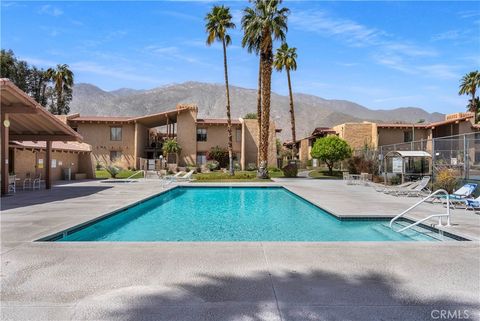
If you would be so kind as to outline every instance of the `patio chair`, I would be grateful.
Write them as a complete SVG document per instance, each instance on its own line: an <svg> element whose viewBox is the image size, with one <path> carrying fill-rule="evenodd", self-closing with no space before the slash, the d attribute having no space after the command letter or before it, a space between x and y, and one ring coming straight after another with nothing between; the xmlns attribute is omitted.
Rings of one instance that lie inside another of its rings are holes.
<svg viewBox="0 0 480 321"><path fill-rule="evenodd" d="M406 189L412 189L416 187L420 182L418 181L410 181L399 185L391 186L382 186L385 188L378 190L387 194L393 194L399 191L402 191Z"/></svg>
<svg viewBox="0 0 480 321"><path fill-rule="evenodd" d="M471 210L475 212L473 213L479 213L480 211L480 196L474 199L466 199L464 200L465 204L465 211Z"/></svg>
<svg viewBox="0 0 480 321"><path fill-rule="evenodd" d="M8 193L12 192L15 193L16 193L16 175L9 175L8 180Z"/></svg>
<svg viewBox="0 0 480 321"><path fill-rule="evenodd" d="M191 180L191 178L194 172L194 170L192 170L190 171L183 176L179 176L174 179L174 180L179 181L187 181Z"/></svg>
<svg viewBox="0 0 480 321"><path fill-rule="evenodd" d="M41 184L42 184L46 181L42 179L42 175L41 173L33 180L33 184L32 189L35 190L36 186L40 191Z"/></svg>
<svg viewBox="0 0 480 321"><path fill-rule="evenodd" d="M179 177L184 173L186 172L178 171L180 172L178 172L174 175L168 175L162 178L168 180L172 179L174 180Z"/></svg>
<svg viewBox="0 0 480 321"><path fill-rule="evenodd" d="M464 205L467 198L471 197L473 193L477 187L477 183L467 183L460 188L449 195L450 204L455 208L459 205ZM439 195L434 199L431 201L434 202L437 200L440 200L445 206L446 202L446 197L443 195Z"/></svg>
<svg viewBox="0 0 480 321"><path fill-rule="evenodd" d="M29 172L27 172L25 178L23 182L23 189L24 191L27 187L28 188L32 189L32 184L33 182L31 177L31 173Z"/></svg>
<svg viewBox="0 0 480 321"><path fill-rule="evenodd" d="M424 196L427 192L429 195L431 191L428 187L428 185L430 181L430 176L426 176L422 178L422 180L416 186L412 188L408 188L397 191L395 194L397 196L403 195L408 196Z"/></svg>

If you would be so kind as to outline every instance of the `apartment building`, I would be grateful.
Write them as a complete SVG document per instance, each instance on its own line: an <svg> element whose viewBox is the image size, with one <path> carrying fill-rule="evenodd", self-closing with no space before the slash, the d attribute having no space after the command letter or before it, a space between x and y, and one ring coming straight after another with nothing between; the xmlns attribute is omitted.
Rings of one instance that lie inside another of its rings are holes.
<svg viewBox="0 0 480 321"><path fill-rule="evenodd" d="M207 161L207 153L214 147L218 146L226 148L228 146L227 119L198 118L198 107L195 105L179 104L172 110L150 115L133 117L125 116L84 116L77 114L65 116L64 121L82 136L85 142L92 146L92 154L96 161L101 163L120 162L126 167L139 168L141 159L158 159L162 154L163 141L168 138L176 138L181 148L177 159L170 159L169 162L174 162L181 166L194 165L204 165ZM251 163L257 164L258 138L258 125L256 119L232 119L233 151L242 169L246 168ZM276 132L275 125L272 121L270 126L268 166L276 166Z"/></svg>

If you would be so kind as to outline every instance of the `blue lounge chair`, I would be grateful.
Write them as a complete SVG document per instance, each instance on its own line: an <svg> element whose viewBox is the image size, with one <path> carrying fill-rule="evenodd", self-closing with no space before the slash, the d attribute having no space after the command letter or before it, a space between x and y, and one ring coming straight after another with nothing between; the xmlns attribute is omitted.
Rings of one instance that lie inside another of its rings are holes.
<svg viewBox="0 0 480 321"><path fill-rule="evenodd" d="M449 195L450 202L454 208L459 204L465 204L465 200L470 197L471 197L473 193L476 189L478 184L474 183L467 183L453 193ZM436 200L440 200L444 205L446 202L446 197L443 195L439 195L434 199L431 201L433 202Z"/></svg>

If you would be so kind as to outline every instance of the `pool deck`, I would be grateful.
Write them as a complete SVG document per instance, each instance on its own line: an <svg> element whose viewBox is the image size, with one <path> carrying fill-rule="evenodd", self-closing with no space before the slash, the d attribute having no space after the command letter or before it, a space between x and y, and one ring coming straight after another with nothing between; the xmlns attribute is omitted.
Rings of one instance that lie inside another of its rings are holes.
<svg viewBox="0 0 480 321"><path fill-rule="evenodd" d="M477 240L470 242L273 242L97 243L57 243L33 241L98 217L163 191L160 182L152 181L127 184L107 184L91 181L56 186L50 191L20 192L14 196L2 198L1 231L1 320L290 320L435 320L441 310L462 311L464 320L480 320L480 241L480 215L457 210L452 211L452 226L445 230ZM382 194L364 186L347 186L341 181L301 179L277 179L272 183L244 185L281 185L338 216L394 216L413 204L419 198L399 198ZM440 204L424 204L410 218L445 211Z"/></svg>

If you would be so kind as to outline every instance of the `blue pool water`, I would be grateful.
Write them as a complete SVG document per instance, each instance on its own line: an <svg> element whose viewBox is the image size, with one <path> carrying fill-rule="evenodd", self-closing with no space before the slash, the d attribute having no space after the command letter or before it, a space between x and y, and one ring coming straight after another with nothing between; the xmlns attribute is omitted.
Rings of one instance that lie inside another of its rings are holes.
<svg viewBox="0 0 480 321"><path fill-rule="evenodd" d="M225 187L178 187L158 196L82 228L65 234L54 241L390 241L435 240L426 234L411 230L401 234L388 229L388 220L339 220L326 212L283 188Z"/></svg>

